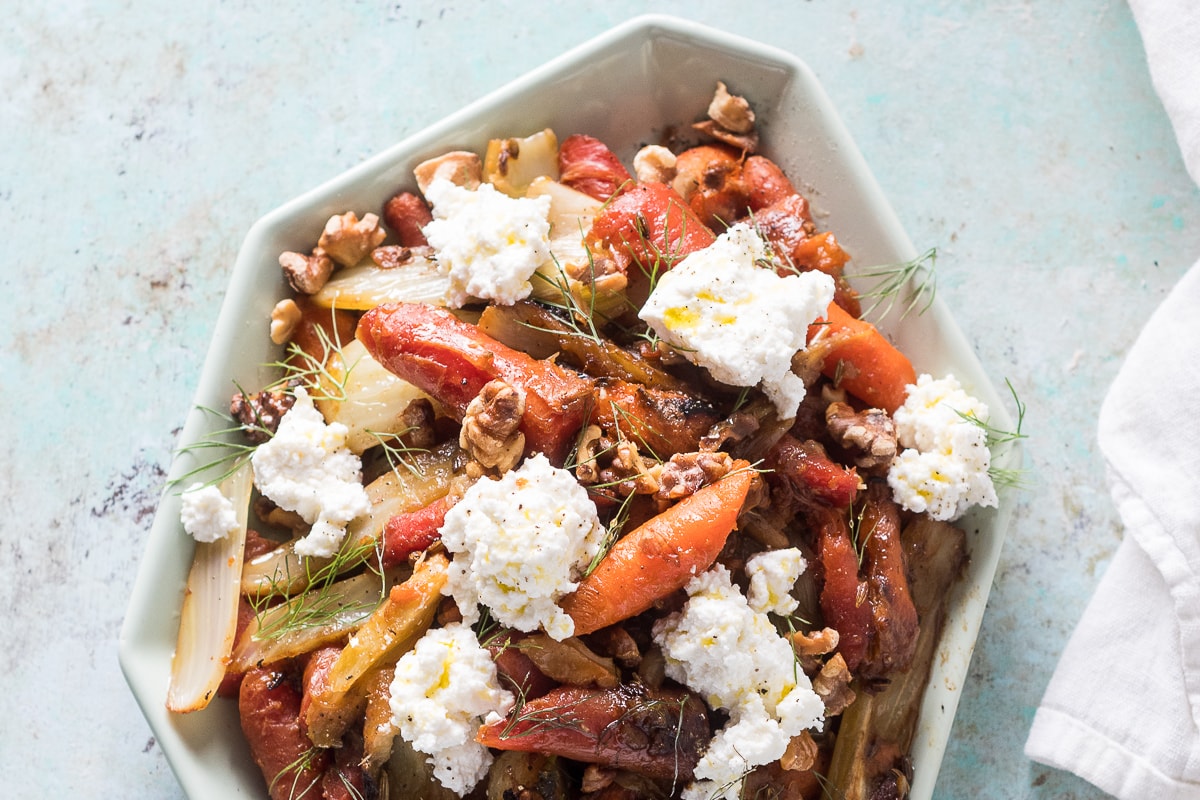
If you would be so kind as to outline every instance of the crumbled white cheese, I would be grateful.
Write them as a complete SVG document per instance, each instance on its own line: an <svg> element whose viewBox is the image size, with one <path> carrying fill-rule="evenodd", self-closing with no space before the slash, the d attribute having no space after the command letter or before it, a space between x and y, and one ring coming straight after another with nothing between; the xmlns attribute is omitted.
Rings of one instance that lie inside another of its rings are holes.
<svg viewBox="0 0 1200 800"><path fill-rule="evenodd" d="M895 501L907 510L927 513L936 520L956 520L972 505L997 506L998 500L989 472L991 455L987 445L987 433L983 426L989 417L986 404L965 392L952 374L937 380L923 373L914 385L909 386L906 401L894 414L898 441L905 448L892 463L887 475Z"/></svg>
<svg viewBox="0 0 1200 800"><path fill-rule="evenodd" d="M550 263L549 221L550 197L511 198L485 183L474 190L469 190L439 177L426 188L425 195L432 205L433 220L422 230L436 253L437 261L450 280L447 301L452 307L460 307L472 297L508 305L527 297L533 289L529 280L538 267Z"/></svg>
<svg viewBox="0 0 1200 800"><path fill-rule="evenodd" d="M824 703L812 689L808 677L799 668L790 642L781 636L765 613L753 610L739 590L731 584L729 571L721 564L691 580L686 588L689 598L682 611L656 623L652 635L666 656L666 675L701 694L711 707L726 709L731 717L725 727L716 734L695 770L696 782L686 789L684 797L693 800L723 796L732 800L739 796L742 776L752 767L779 759L793 735L823 725Z"/></svg>
<svg viewBox="0 0 1200 800"><path fill-rule="evenodd" d="M793 418L806 393L803 381L790 370L793 355L806 347L807 326L826 312L835 290L832 277L816 270L784 277L759 263L768 257L765 243L751 227L741 222L725 232L710 246L690 255L661 276L639 315L660 337L694 363L707 369L716 380L736 386L754 386L760 384L783 420Z"/></svg>
<svg viewBox="0 0 1200 800"><path fill-rule="evenodd" d="M237 512L232 502L215 486L196 483L187 489L182 495L181 520L186 532L199 542L211 543L225 537L238 528Z"/></svg>
<svg viewBox="0 0 1200 800"><path fill-rule="evenodd" d="M787 548L761 552L746 561L745 570L750 579L747 595L748 604L753 610L763 613L789 614L798 607L799 601L789 594L797 579L806 570L807 562L798 548Z"/></svg>
<svg viewBox="0 0 1200 800"><path fill-rule="evenodd" d="M584 569L598 552L604 533L592 500L570 472L556 467L538 453L498 480L482 480L474 484L447 513L440 540L453 555L447 588L468 623L477 619L479 603L487 607L499 622L522 631L541 629L558 641L573 635L575 623L555 602L575 589Z"/></svg>
<svg viewBox="0 0 1200 800"><path fill-rule="evenodd" d="M362 483L360 458L346 448L347 427L339 423L328 425L303 387L297 387L295 404L282 416L275 436L255 450L252 460L256 485L261 493L281 508L298 513L311 527L310 532L296 544L295 551L302 556L333 557L344 539L346 523L370 510L370 503Z"/></svg>
<svg viewBox="0 0 1200 800"><path fill-rule="evenodd" d="M513 695L500 687L494 662L488 652L480 646L473 631L460 623L453 623L443 628L431 629L397 663L390 691L392 722L414 749L430 756L427 760L439 781L460 796L467 795L486 774L493 760L488 749L474 740L482 722L507 713L514 703Z"/></svg>

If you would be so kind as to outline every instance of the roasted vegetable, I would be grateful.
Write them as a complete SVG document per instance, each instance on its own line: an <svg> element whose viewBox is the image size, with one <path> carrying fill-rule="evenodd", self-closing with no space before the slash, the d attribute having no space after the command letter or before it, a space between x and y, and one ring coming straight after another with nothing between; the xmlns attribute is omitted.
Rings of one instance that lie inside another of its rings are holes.
<svg viewBox="0 0 1200 800"><path fill-rule="evenodd" d="M461 418L468 405L487 383L499 377L525 393L525 410L519 430L525 435L527 453L540 452L560 465L581 426L591 392L589 381L549 361L540 361L504 345L445 310L422 305L401 303L380 306L365 314L358 327L358 337L377 360L389 370L422 389Z"/></svg>
<svg viewBox="0 0 1200 800"><path fill-rule="evenodd" d="M167 707L174 712L190 712L206 707L224 678L237 631L239 595L249 503L252 488L251 471L246 467L222 483L220 490L233 502L238 514L238 525L233 533L212 543L198 542L182 606L177 646L172 661Z"/></svg>
<svg viewBox="0 0 1200 800"><path fill-rule="evenodd" d="M737 522L737 518L754 479L754 474L744 462L739 469L672 506L620 539L573 593L560 601L560 606L574 619L576 635L586 634L644 612L657 600L681 588L694 576L711 566Z"/></svg>
<svg viewBox="0 0 1200 800"><path fill-rule="evenodd" d="M625 684L609 690L563 687L515 709L508 719L485 724L476 738L486 746L500 749L549 753L581 761L615 767L663 780L687 782L711 733L704 703L695 695L676 689L651 690L639 684Z"/></svg>

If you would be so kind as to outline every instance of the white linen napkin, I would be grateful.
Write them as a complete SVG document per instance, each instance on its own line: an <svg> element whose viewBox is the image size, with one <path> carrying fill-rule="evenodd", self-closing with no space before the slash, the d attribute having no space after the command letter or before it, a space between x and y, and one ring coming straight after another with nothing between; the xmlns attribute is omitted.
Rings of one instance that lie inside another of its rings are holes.
<svg viewBox="0 0 1200 800"><path fill-rule="evenodd" d="M1127 532L1061 658L1033 722L1024 752L1030 759L1070 771L1123 800L1200 798L1200 265L1195 264L1151 318L1128 355L1102 406L1097 437L1107 464L1111 493ZM1156 88L1171 119L1191 176L1200 183L1200 4L1192 0L1131 0Z"/></svg>

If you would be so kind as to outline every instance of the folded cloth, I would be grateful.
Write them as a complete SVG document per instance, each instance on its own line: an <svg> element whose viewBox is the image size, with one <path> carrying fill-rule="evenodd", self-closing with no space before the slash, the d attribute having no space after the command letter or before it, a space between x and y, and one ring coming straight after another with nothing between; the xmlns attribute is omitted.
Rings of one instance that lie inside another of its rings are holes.
<svg viewBox="0 0 1200 800"><path fill-rule="evenodd" d="M1110 487L1127 533L1062 656L1034 720L1024 752L1034 760L1075 773L1122 800L1200 798L1200 448L1200 262L1179 282L1142 331L1102 405L1098 439L1108 466Z"/></svg>
<svg viewBox="0 0 1200 800"><path fill-rule="evenodd" d="M1200 265L1195 264L1151 318L1128 355L1101 409L1097 438L1107 464L1111 492L1126 534L1065 650L1034 719L1025 750L1030 759L1073 772L1122 800L1200 798ZM1129 0L1144 43L1152 81L1171 120L1190 175L1200 184L1200 4L1193 0Z"/></svg>
<svg viewBox="0 0 1200 800"><path fill-rule="evenodd" d="M1152 81L1173 125L1188 170L1194 181L1200 184L1200 67L1200 5L1193 0L1130 0L1130 6L1138 26L1146 52Z"/></svg>

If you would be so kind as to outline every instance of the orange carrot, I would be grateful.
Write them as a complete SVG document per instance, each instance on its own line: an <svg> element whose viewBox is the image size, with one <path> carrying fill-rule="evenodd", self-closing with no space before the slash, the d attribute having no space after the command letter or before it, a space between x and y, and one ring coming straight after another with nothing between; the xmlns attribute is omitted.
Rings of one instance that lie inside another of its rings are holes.
<svg viewBox="0 0 1200 800"><path fill-rule="evenodd" d="M821 336L827 349L823 364L823 374L838 380L838 384L854 396L870 405L892 413L904 402L907 385L917 382L912 363L898 350L869 322L854 318L835 303L830 303L825 319L810 325L808 336L811 345L817 336Z"/></svg>
<svg viewBox="0 0 1200 800"><path fill-rule="evenodd" d="M735 462L736 470L659 514L619 540L591 574L582 580L574 593L562 599L560 606L574 619L576 635L587 634L645 611L656 601L681 588L694 576L706 570L715 560L736 522L754 476L747 463Z"/></svg>

